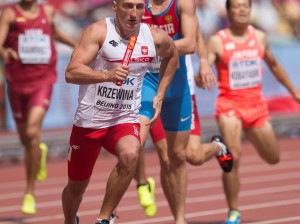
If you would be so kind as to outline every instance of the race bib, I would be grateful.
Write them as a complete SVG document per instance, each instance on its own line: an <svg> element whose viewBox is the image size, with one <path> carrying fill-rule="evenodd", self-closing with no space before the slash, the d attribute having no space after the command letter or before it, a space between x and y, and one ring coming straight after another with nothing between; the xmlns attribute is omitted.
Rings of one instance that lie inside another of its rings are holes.
<svg viewBox="0 0 300 224"><path fill-rule="evenodd" d="M137 88L133 86L121 85L123 86L118 86L114 83L108 84L107 83L104 85L100 83L96 85L96 94L94 103L96 107L102 110L112 110L131 111L135 110L136 89Z"/></svg>
<svg viewBox="0 0 300 224"><path fill-rule="evenodd" d="M229 77L230 87L232 90L250 88L256 87L260 85L261 85L262 78L261 69L261 60L257 58L253 59L247 59L243 60L231 61L229 63Z"/></svg>
<svg viewBox="0 0 300 224"><path fill-rule="evenodd" d="M38 35L32 35L20 34L18 37L18 44L19 42L18 53L20 58L23 64L48 64L51 57L51 48L50 39L49 35L40 34Z"/></svg>

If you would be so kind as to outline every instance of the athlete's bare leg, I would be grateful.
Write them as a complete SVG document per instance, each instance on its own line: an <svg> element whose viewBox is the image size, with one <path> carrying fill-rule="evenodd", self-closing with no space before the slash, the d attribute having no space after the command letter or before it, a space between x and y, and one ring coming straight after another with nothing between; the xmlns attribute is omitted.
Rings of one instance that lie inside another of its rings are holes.
<svg viewBox="0 0 300 224"><path fill-rule="evenodd" d="M191 164L192 165L199 166L213 158L220 152L220 148L217 144L213 143L206 143L202 144L201 141L201 137L198 135L190 135L188 146L186 152L187 150L187 162Z"/></svg>
<svg viewBox="0 0 300 224"><path fill-rule="evenodd" d="M133 136L123 136L119 141L117 145L117 150L118 162L117 164L111 173L106 186L106 192L98 218L105 219L109 219L111 215L114 211L122 198L134 176L137 164L139 151L141 146L138 140Z"/></svg>
<svg viewBox="0 0 300 224"><path fill-rule="evenodd" d="M247 138L254 146L261 158L270 164L275 164L279 162L280 158L280 152L274 131L270 122L267 122L264 126L260 127L256 127L250 128L245 129L245 133Z"/></svg>
<svg viewBox="0 0 300 224"><path fill-rule="evenodd" d="M83 197L83 195L89 183L90 179L89 177L87 180L79 181L74 181L69 178L68 183L68 184L63 191L62 196L62 203L65 220L65 224L76 224L75 221L75 217L78 210Z"/></svg>
<svg viewBox="0 0 300 224"><path fill-rule="evenodd" d="M224 172L222 177L223 179L223 185L229 210L234 210L238 209L238 196L240 188L239 168L241 152L242 123L238 118L234 117L228 117L220 114L218 123L220 132L224 142L229 149L230 149L232 153L234 158L234 162L233 167L231 172L227 173Z"/></svg>
<svg viewBox="0 0 300 224"><path fill-rule="evenodd" d="M144 152L145 148L145 144L147 139L150 132L150 126L146 126L145 124L149 122L149 120L146 116L140 115L140 131L141 145L141 149L139 153L139 156L136 170L134 178L138 184L146 184L147 182L147 177L145 171Z"/></svg>
<svg viewBox="0 0 300 224"><path fill-rule="evenodd" d="M172 213L175 218L176 210L175 203L173 199L173 196L168 189L172 188L171 187L168 177L168 170L170 165L169 163L168 152L167 143L166 139L161 139L155 143L156 150L157 150L160 162L161 169L160 176L161 184L164 191L164 193L167 199Z"/></svg>
<svg viewBox="0 0 300 224"><path fill-rule="evenodd" d="M187 178L186 155L186 149L189 139L190 131L174 132L166 131L166 135L168 147L168 151L169 163L168 168L161 171L167 174L162 176L169 187L171 188L165 189L164 187L164 191L167 196L167 191L169 191L169 195L174 199L168 202L171 208L171 203L175 204L174 205L175 211L175 224L181 224L185 223L185 202L187 187Z"/></svg>
<svg viewBox="0 0 300 224"><path fill-rule="evenodd" d="M24 160L26 172L26 179L27 181L26 186L25 193L34 194L35 182L40 158L41 154L41 151L39 147L42 122L45 115L45 109L41 107L32 107L28 114L27 121L26 123L16 123L17 128L22 145L25 147L25 153Z"/></svg>

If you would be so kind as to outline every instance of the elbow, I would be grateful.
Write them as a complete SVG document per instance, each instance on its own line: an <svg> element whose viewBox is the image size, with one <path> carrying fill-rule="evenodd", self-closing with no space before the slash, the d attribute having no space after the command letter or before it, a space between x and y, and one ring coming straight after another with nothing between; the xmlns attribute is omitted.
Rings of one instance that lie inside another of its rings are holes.
<svg viewBox="0 0 300 224"><path fill-rule="evenodd" d="M65 75L65 81L68 83L72 83L72 79L73 81L72 76L72 75L70 71L68 70L66 70Z"/></svg>
<svg viewBox="0 0 300 224"><path fill-rule="evenodd" d="M191 54L195 53L196 49L196 44L189 44L189 45L186 49L186 54Z"/></svg>

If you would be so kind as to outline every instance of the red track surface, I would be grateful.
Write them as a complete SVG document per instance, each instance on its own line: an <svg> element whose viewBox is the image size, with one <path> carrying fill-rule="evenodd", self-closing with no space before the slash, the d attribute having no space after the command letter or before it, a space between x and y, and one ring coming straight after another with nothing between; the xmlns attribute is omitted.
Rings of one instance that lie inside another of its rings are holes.
<svg viewBox="0 0 300 224"><path fill-rule="evenodd" d="M242 215L242 223L253 223L260 224L279 223L300 224L300 155L299 151L300 139L296 139L280 139L279 143L282 151L282 159L279 165L272 166L268 165L261 160L249 144L244 144L243 155L240 174L242 184L239 202ZM57 224L63 224L63 217L61 205L61 192L67 180L66 160L61 161L49 161L48 166L49 176L45 183L37 184L36 191L37 207L38 211L36 215L27 216L20 213L20 208L24 187L24 171L22 165L10 166L4 166L0 168L1 183L0 188L0 224L13 224L19 223L42 224L46 223ZM226 216L227 210L220 178L221 172L216 160L212 160L201 167L188 166L189 175L186 215L189 224L222 224ZM148 175L154 177L157 183L156 194L158 209L157 215L153 218L146 218L139 206L134 182L130 186L125 196L118 207L118 224L172 223L172 217L160 185L159 176L159 167L156 153L147 153L147 169ZM90 184L85 195L78 214L80 218L80 224L93 224L100 208L109 171L115 163L116 159L109 156L100 155Z"/></svg>

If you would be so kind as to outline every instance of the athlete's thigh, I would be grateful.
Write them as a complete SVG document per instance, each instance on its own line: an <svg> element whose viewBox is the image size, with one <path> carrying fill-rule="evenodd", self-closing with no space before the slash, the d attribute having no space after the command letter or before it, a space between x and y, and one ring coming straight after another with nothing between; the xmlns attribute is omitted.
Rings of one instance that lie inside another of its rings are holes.
<svg viewBox="0 0 300 224"><path fill-rule="evenodd" d="M150 131L150 126L145 124L151 120L146 116L144 115L139 115L140 123L140 131L141 145L144 146L145 146L145 144L148 138Z"/></svg>
<svg viewBox="0 0 300 224"><path fill-rule="evenodd" d="M26 125L26 119L27 113L26 115L26 110L28 103L28 98L27 94L21 92L17 90L10 86L8 86L7 91L8 92L9 104L10 104L13 115L14 118L17 124L20 123L24 123L22 124Z"/></svg>
<svg viewBox="0 0 300 224"><path fill-rule="evenodd" d="M166 131L166 136L168 148L168 153L170 160L174 159L174 157L182 159L182 160L186 158L186 149L188 144L190 133L189 129L188 131L177 131L179 132L171 131Z"/></svg>
<svg viewBox="0 0 300 224"><path fill-rule="evenodd" d="M140 148L141 139L140 138L140 124L138 123L122 123L108 128L108 131L105 137L105 139L103 143L103 147L112 154L118 156L119 158L119 155L124 148L128 150L136 150L136 146L138 143L138 148Z"/></svg>
<svg viewBox="0 0 300 224"><path fill-rule="evenodd" d="M271 124L268 120L263 126L250 128L245 129L245 133L247 137L247 138L254 146L261 157L266 160L271 162L273 161L277 161L279 158L280 151L278 146L275 133Z"/></svg>
<svg viewBox="0 0 300 224"><path fill-rule="evenodd" d="M43 87L42 88L38 88L34 91L32 93L29 98L28 108L30 111L30 108L35 107L40 107L44 108L45 111L47 111L49 106L53 88L53 85L51 84L47 84L49 85L43 85Z"/></svg>
<svg viewBox="0 0 300 224"><path fill-rule="evenodd" d="M218 117L217 121L220 132L223 139L225 143L232 151L236 156L240 155L241 145L241 140L243 128L242 127L242 123L240 119L234 116L229 117L229 116L222 114L221 113Z"/></svg>
<svg viewBox="0 0 300 224"><path fill-rule="evenodd" d="M30 130L33 131L35 130L36 131L41 129L42 122L45 116L45 114L46 112L44 108L37 106L36 107L32 107L29 111L27 115L26 124L27 122L27 130L30 131Z"/></svg>
<svg viewBox="0 0 300 224"><path fill-rule="evenodd" d="M27 122L28 126L38 128L41 124L46 112L48 109L50 101L52 90L52 85L45 85L41 88L38 88L34 91L28 96L27 115Z"/></svg>
<svg viewBox="0 0 300 224"><path fill-rule="evenodd" d="M107 132L107 128L101 129L95 129L78 127L74 125L73 126L69 142L68 157L68 175L70 179L77 181L87 180L92 174L93 169L96 161L100 152L101 147L102 147L105 136Z"/></svg>

